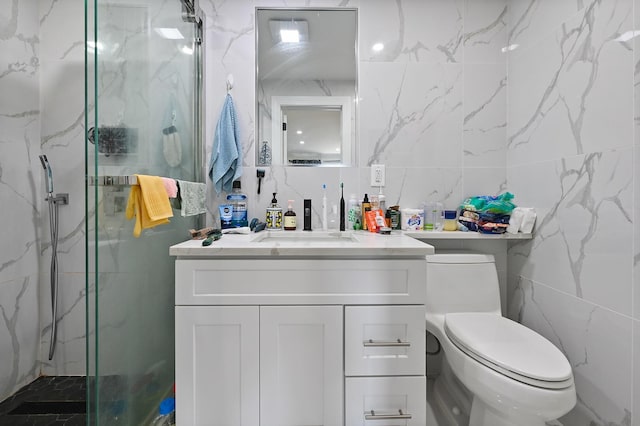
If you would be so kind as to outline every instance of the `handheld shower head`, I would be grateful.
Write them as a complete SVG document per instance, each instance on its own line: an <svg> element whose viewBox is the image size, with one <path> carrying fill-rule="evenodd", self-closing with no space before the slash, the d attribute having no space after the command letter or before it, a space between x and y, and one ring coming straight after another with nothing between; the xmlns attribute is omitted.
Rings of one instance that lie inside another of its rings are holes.
<svg viewBox="0 0 640 426"><path fill-rule="evenodd" d="M45 171L46 185L48 194L51 195L53 194L53 180L51 167L49 163L46 155L40 155L39 158L43 167Z"/></svg>

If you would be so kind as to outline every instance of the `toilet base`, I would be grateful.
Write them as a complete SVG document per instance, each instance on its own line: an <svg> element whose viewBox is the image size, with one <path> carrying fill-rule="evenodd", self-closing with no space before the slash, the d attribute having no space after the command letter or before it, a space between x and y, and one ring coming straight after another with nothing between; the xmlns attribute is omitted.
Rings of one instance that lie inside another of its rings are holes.
<svg viewBox="0 0 640 426"><path fill-rule="evenodd" d="M528 418L522 415L505 417L503 413L499 413L495 411L478 398L474 396L469 417L469 426L545 426L546 422L539 417L530 417Z"/></svg>

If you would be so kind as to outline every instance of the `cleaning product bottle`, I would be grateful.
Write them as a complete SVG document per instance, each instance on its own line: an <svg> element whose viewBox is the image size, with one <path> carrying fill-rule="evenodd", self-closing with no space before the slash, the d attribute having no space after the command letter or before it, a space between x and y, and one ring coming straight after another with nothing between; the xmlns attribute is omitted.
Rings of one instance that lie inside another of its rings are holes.
<svg viewBox="0 0 640 426"><path fill-rule="evenodd" d="M247 197L241 190L241 184L240 180L235 180L232 185L232 193L228 194L227 197L228 204L232 205L232 227L248 227Z"/></svg>
<svg viewBox="0 0 640 426"><path fill-rule="evenodd" d="M283 222L283 213L282 209L278 204L276 197L276 193L274 191L270 206L266 210L266 230L282 230Z"/></svg>
<svg viewBox="0 0 640 426"><path fill-rule="evenodd" d="M327 205L326 188L326 184L323 184L322 187L323 191L322 200L322 227L323 231L327 231L328 227L327 216Z"/></svg>
<svg viewBox="0 0 640 426"><path fill-rule="evenodd" d="M351 194L349 199L347 203L347 229L354 230L356 221L360 218L360 207L355 194Z"/></svg>
<svg viewBox="0 0 640 426"><path fill-rule="evenodd" d="M364 198L362 202L361 213L361 219L360 221L362 225L362 229L365 230L367 229L365 215L366 215L366 211L370 211L371 209L371 205L369 201L368 195L369 194L365 193Z"/></svg>
<svg viewBox="0 0 640 426"><path fill-rule="evenodd" d="M339 217L338 208L337 204L333 203L331 207L331 208L328 219L328 229L331 231L335 231L339 230Z"/></svg>
<svg viewBox="0 0 640 426"><path fill-rule="evenodd" d="M289 231L295 231L297 227L296 214L293 210L293 204L294 200L288 200L288 211L284 215L284 230Z"/></svg>
<svg viewBox="0 0 640 426"><path fill-rule="evenodd" d="M379 209L383 211L384 212L386 212L386 197L383 193L382 190L382 186L380 186L379 189L378 199Z"/></svg>

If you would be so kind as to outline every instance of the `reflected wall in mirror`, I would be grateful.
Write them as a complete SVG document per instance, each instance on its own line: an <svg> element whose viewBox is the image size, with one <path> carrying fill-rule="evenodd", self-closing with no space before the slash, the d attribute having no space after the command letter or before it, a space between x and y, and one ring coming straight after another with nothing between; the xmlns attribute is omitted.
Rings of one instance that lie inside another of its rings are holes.
<svg viewBox="0 0 640 426"><path fill-rule="evenodd" d="M256 8L256 82L257 124L256 164L261 166L270 165L298 165L349 166L355 162L355 106L357 91L357 11L353 9L274 9Z"/></svg>

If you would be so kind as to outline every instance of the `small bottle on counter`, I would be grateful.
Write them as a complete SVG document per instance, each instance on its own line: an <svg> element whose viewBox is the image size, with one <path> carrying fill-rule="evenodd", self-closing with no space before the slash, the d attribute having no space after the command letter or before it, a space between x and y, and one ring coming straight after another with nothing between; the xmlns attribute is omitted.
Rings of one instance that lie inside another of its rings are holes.
<svg viewBox="0 0 640 426"><path fill-rule="evenodd" d="M288 210L284 214L284 230L289 231L295 231L297 228L296 214L293 210L293 204L294 200L288 200Z"/></svg>
<svg viewBox="0 0 640 426"><path fill-rule="evenodd" d="M282 230L283 222L283 213L282 209L278 204L276 197L276 193L274 191L270 206L266 210L266 230Z"/></svg>
<svg viewBox="0 0 640 426"><path fill-rule="evenodd" d="M366 225L366 221L365 218L366 212L371 210L371 205L369 201L368 195L369 194L365 193L364 198L362 202L361 209L361 219L362 229L365 230L367 229Z"/></svg>
<svg viewBox="0 0 640 426"><path fill-rule="evenodd" d="M232 207L232 227L244 227L248 226L248 217L247 198L246 194L242 193L240 180L235 180L232 185L232 193L227 195L227 201Z"/></svg>
<svg viewBox="0 0 640 426"><path fill-rule="evenodd" d="M446 231L457 231L458 229L457 218L457 211L455 210L445 210L444 213L444 223L443 230Z"/></svg>

